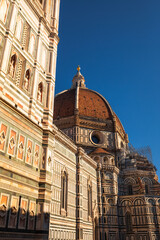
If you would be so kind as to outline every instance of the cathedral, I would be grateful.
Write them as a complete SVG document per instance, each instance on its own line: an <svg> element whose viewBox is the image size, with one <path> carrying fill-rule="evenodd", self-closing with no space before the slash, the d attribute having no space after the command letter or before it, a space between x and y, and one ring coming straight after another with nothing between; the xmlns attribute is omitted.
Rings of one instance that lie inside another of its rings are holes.
<svg viewBox="0 0 160 240"><path fill-rule="evenodd" d="M59 41L58 33L60 0L0 0L0 240L7 240L90 240L160 240L160 186L156 172L156 168L151 161L145 156L130 150L128 137L120 120L106 99L99 93L87 88L87 83L79 66L70 82L70 88L54 96L57 52L57 48Z"/></svg>

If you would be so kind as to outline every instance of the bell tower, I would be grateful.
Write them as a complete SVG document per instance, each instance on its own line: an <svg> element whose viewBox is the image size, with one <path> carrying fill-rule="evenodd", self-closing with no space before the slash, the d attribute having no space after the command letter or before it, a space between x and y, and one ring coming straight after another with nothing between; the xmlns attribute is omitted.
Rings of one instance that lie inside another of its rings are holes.
<svg viewBox="0 0 160 240"><path fill-rule="evenodd" d="M3 99L21 112L30 119L40 126L52 126L53 111L56 68L57 48L59 41L58 33L59 19L60 0L46 0L24 1L24 4L18 0L12 2L5 0L0 2L0 12L3 12L0 18L0 22L8 34L4 35L4 31L0 35L0 54L1 58L0 63L0 95ZM23 12L28 11L28 15L25 19ZM37 13L33 10L37 8ZM31 19L35 19L32 22Z"/></svg>
<svg viewBox="0 0 160 240"><path fill-rule="evenodd" d="M4 218L3 225L0 218L0 228L3 229L7 228L16 230L13 238L17 239L21 228L22 238L26 235L26 229L28 233L27 239L47 239L49 226L49 213L51 197L52 167L55 139L53 121L53 112L55 83L57 52L57 48L59 41L58 32L59 18L60 0L12 0L0 0L0 168L3 164L5 171L8 171L8 175L4 174L0 175L0 181L6 179L7 183L5 191L0 189L0 202L5 198ZM9 207L13 207L14 211L15 221L8 213ZM9 179L10 172L17 178ZM18 186L12 189L12 194L9 190L11 185ZM0 239L5 239L4 235L0 234ZM34 237L29 233L33 231ZM22 184L17 185L17 181ZM8 234L11 234L8 229ZM39 229L41 232L39 236Z"/></svg>

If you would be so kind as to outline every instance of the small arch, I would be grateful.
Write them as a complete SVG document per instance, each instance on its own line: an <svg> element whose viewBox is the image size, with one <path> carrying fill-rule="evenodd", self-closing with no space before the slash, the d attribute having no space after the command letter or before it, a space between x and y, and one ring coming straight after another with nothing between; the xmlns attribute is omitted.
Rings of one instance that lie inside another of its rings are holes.
<svg viewBox="0 0 160 240"><path fill-rule="evenodd" d="M132 205L132 202L130 200L126 199L124 200L121 202L120 201L120 206L125 206L123 207L130 206Z"/></svg>
<svg viewBox="0 0 160 240"><path fill-rule="evenodd" d="M41 81L38 85L37 99L38 101L42 103L43 93L43 84Z"/></svg>
<svg viewBox="0 0 160 240"><path fill-rule="evenodd" d="M150 185L152 185L152 180L151 179L147 177L143 177L142 180L143 183Z"/></svg>
<svg viewBox="0 0 160 240"><path fill-rule="evenodd" d="M148 202L151 206L155 206L155 200L153 199L149 199Z"/></svg>
<svg viewBox="0 0 160 240"><path fill-rule="evenodd" d="M138 198L134 200L133 204L136 206L143 206L144 204L144 203L143 199Z"/></svg>
<svg viewBox="0 0 160 240"><path fill-rule="evenodd" d="M111 173L108 173L104 174L104 179L107 180L112 180L113 179L113 175Z"/></svg>
<svg viewBox="0 0 160 240"><path fill-rule="evenodd" d="M115 205L114 204L113 199L108 199L108 204L111 206Z"/></svg>
<svg viewBox="0 0 160 240"><path fill-rule="evenodd" d="M108 158L106 157L103 158L104 163L107 163L108 162Z"/></svg>
<svg viewBox="0 0 160 240"><path fill-rule="evenodd" d="M136 184L136 183L135 179L131 177L128 177L124 180L124 184L130 184L128 183Z"/></svg>

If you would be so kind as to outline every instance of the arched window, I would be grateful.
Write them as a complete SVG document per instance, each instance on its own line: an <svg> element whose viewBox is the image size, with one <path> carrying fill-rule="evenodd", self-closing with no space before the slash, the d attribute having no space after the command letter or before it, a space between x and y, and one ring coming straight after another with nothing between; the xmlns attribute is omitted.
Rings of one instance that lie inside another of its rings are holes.
<svg viewBox="0 0 160 240"><path fill-rule="evenodd" d="M16 54L13 54L11 58L9 72L10 75L13 79L15 76L15 72L17 60L17 58Z"/></svg>
<svg viewBox="0 0 160 240"><path fill-rule="evenodd" d="M29 87L31 75L30 69L27 69L25 74L24 83L24 89L28 91L29 89Z"/></svg>
<svg viewBox="0 0 160 240"><path fill-rule="evenodd" d="M121 144L121 148L124 148L124 145L122 141Z"/></svg>
<svg viewBox="0 0 160 240"><path fill-rule="evenodd" d="M38 86L37 99L39 102L42 102L42 99L43 95L42 97L43 93L43 85L41 81Z"/></svg>
<svg viewBox="0 0 160 240"><path fill-rule="evenodd" d="M145 193L148 194L149 194L149 188L148 184L145 184Z"/></svg>
<svg viewBox="0 0 160 240"><path fill-rule="evenodd" d="M133 195L133 190L132 185L128 185L128 195Z"/></svg>
<svg viewBox="0 0 160 240"><path fill-rule="evenodd" d="M6 20L8 12L9 4L10 4L8 0L4 0L0 1L0 19L4 24L6 21Z"/></svg>
<svg viewBox="0 0 160 240"><path fill-rule="evenodd" d="M88 185L88 216L91 217L92 217L92 189L91 185Z"/></svg>
<svg viewBox="0 0 160 240"><path fill-rule="evenodd" d="M125 214L126 228L127 232L131 232L132 230L132 216L130 212L128 212Z"/></svg>
<svg viewBox="0 0 160 240"><path fill-rule="evenodd" d="M34 51L35 43L35 36L32 32L30 36L29 49L29 53L32 55Z"/></svg>
<svg viewBox="0 0 160 240"><path fill-rule="evenodd" d="M15 37L20 41L21 41L23 28L23 21L21 17L19 16L17 20L16 30L15 33Z"/></svg>
<svg viewBox="0 0 160 240"><path fill-rule="evenodd" d="M67 202L68 188L68 177L66 172L65 171L62 173L61 184L61 208L65 210L66 212L67 210Z"/></svg>

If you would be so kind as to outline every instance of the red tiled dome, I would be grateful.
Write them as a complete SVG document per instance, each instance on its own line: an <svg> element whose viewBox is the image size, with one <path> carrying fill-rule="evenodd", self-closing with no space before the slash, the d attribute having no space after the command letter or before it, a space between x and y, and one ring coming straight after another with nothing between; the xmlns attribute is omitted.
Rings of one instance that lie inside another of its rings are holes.
<svg viewBox="0 0 160 240"><path fill-rule="evenodd" d="M75 89L70 89L72 90L65 91L59 94L55 97L54 108L54 119L62 118L72 116L74 115L75 101Z"/></svg>
<svg viewBox="0 0 160 240"><path fill-rule="evenodd" d="M121 135L125 136L125 132L123 127L119 119L113 111L106 99L98 93L85 87L85 80L83 76L80 72L80 66L77 69L77 74L73 77L71 89L62 92L56 95L54 105L54 116L53 116L55 124L61 129L70 127L81 124L85 127L91 127L92 129L96 128L97 129L103 127L103 128L108 127L112 131L118 131Z"/></svg>
<svg viewBox="0 0 160 240"><path fill-rule="evenodd" d="M112 119L112 111L108 103L101 95L96 92L93 91L86 88L79 88L78 105L79 115L93 118L97 118L105 120L106 119ZM66 91L59 94L55 97L54 114L54 119L62 118L74 115L76 94L75 88L70 90Z"/></svg>
<svg viewBox="0 0 160 240"><path fill-rule="evenodd" d="M102 119L111 119L112 117L111 110L109 106L105 101L99 94L95 92L84 88L80 88L79 93L79 113L80 115L90 117Z"/></svg>

